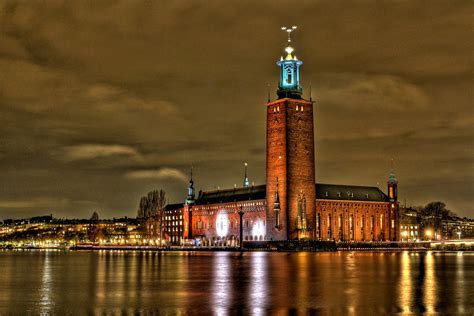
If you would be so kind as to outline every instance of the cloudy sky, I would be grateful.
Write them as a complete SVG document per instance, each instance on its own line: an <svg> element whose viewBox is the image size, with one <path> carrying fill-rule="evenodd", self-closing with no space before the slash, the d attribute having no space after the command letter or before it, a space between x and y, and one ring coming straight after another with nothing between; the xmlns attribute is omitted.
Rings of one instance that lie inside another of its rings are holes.
<svg viewBox="0 0 474 316"><path fill-rule="evenodd" d="M184 201L190 165L194 165L195 182L198 190L232 187L242 183L244 161L249 161L249 178L257 184L265 183L265 107L268 83L274 99L278 76L276 62L283 53L286 39L280 27L284 25L299 25L293 39L296 55L302 60L301 77L306 99L311 85L315 108L316 182L380 186L385 191L392 156L399 183L400 199L411 205L423 205L434 200L446 201L447 207L460 215L474 217L473 13L474 1L234 1L49 1L0 1L0 219L53 213L57 217L89 218L94 210L102 217L135 216L139 197L155 187L164 189L172 202Z"/></svg>

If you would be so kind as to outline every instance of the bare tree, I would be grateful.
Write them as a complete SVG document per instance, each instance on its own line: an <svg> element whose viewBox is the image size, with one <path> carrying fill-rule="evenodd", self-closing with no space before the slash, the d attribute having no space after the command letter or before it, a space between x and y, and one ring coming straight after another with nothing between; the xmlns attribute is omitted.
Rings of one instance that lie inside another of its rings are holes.
<svg viewBox="0 0 474 316"><path fill-rule="evenodd" d="M163 225L163 215L166 204L166 195L165 191L161 190L154 190L149 192L146 196L144 196L140 199L139 206L137 213L137 217L144 232L148 238L158 237L159 236L162 241Z"/></svg>

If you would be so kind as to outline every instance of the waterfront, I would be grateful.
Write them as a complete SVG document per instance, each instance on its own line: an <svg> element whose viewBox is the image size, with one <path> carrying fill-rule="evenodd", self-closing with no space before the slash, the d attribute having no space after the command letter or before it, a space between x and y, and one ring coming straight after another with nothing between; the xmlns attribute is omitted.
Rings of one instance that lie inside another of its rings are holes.
<svg viewBox="0 0 474 316"><path fill-rule="evenodd" d="M474 310L474 254L469 252L438 253L434 252L418 253L413 252L379 253L333 252L329 253L207 252L194 253L190 252L72 251L0 251L0 314L101 314L105 312L116 314L132 314L158 311L168 314L215 314L220 315L241 310L245 313L260 314L316 311L325 314L362 314L413 313L472 314Z"/></svg>

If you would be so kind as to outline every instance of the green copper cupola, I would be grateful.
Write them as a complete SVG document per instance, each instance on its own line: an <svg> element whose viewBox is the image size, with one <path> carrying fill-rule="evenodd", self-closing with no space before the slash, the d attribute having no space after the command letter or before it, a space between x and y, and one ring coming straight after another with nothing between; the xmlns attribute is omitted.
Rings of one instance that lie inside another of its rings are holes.
<svg viewBox="0 0 474 316"><path fill-rule="evenodd" d="M288 43L285 52L287 53L286 57L281 57L280 61L277 62L277 64L280 68L280 76L279 87L277 93L279 99L284 98L292 98L301 99L302 91L299 81L299 67L304 63L297 59L296 55L293 55L294 49L291 45L291 33L298 27L294 26L291 27L282 27L282 29L288 33Z"/></svg>

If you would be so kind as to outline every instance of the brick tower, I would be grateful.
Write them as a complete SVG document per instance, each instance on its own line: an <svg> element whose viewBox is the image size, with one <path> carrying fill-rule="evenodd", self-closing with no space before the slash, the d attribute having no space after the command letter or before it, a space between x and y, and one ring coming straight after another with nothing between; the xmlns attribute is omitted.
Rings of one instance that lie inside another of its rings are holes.
<svg viewBox="0 0 474 316"><path fill-rule="evenodd" d="M303 64L293 53L294 49L290 46L291 40L290 34L296 27L282 29L288 32L288 44L285 50L287 54L286 58L281 57L277 64L280 68L280 76L279 87L277 91L278 99L267 103L267 150L266 165L267 229L267 239L278 240L314 239L315 217L315 197L314 133L313 124L313 102L302 99L302 89L299 83L299 67Z"/></svg>

